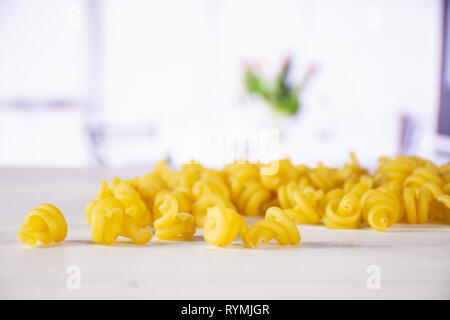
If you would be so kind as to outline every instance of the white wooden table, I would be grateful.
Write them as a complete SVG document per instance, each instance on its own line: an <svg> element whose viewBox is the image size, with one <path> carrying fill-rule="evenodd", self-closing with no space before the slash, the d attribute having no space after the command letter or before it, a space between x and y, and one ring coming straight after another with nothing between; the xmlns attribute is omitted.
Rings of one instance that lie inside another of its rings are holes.
<svg viewBox="0 0 450 320"><path fill-rule="evenodd" d="M299 226L303 241L299 247L280 247L275 244L267 244L255 250L246 249L237 242L226 248L217 248L204 243L200 232L190 242L174 242L160 241L155 238L145 246L135 246L125 240L109 247L93 244L83 211L85 204L94 198L101 179L110 179L115 175L125 178L144 173L142 169L38 169L0 168L0 299L20 298L67 299L97 298L144 299L287 299L324 298L360 299L427 298L450 299L450 226L440 225L409 226L399 225L385 233L379 233L369 229L349 230L330 230L320 226ZM28 248L16 240L16 233L26 213L37 205L46 202L52 203L61 209L69 223L69 232L65 241L57 246ZM79 266L81 274L81 288L70 291L66 284L69 276L66 272L69 265ZM366 282L370 276L366 269L372 265L379 266L381 289L369 289Z"/></svg>

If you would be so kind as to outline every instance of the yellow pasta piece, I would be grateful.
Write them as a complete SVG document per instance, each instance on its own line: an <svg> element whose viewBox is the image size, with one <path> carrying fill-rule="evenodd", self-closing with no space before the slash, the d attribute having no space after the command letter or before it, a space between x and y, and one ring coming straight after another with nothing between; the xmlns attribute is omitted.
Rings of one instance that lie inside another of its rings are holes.
<svg viewBox="0 0 450 320"><path fill-rule="evenodd" d="M313 187L317 189L323 190L323 192L327 192L332 189L336 187L336 181L333 179L336 175L337 170L335 169L324 166L322 163L319 163L318 167L311 169L308 173L308 177Z"/></svg>
<svg viewBox="0 0 450 320"><path fill-rule="evenodd" d="M186 188L190 190L195 182L199 179L201 174L205 169L198 162L192 161L183 165L180 171L171 170L168 166L166 161L164 160L157 163L154 168L153 173L159 176L170 189L173 189L181 187Z"/></svg>
<svg viewBox="0 0 450 320"><path fill-rule="evenodd" d="M224 181L217 177L209 176L208 178L204 178L197 181L193 184L192 189L192 193L197 201L199 199L204 195L207 194L216 194L225 199L228 200L230 199L230 193L228 187Z"/></svg>
<svg viewBox="0 0 450 320"><path fill-rule="evenodd" d="M345 193L344 189L337 188L327 192L319 201L318 210L319 215L323 217L325 215L328 204L334 199L342 199L345 194Z"/></svg>
<svg viewBox="0 0 450 320"><path fill-rule="evenodd" d="M346 194L341 198L335 198L330 201L327 206L323 218L324 225L329 228L338 229L352 229L357 228L360 223L361 219L361 206L359 198L355 193L350 192Z"/></svg>
<svg viewBox="0 0 450 320"><path fill-rule="evenodd" d="M125 213L131 215L135 220L139 228L150 226L152 222L152 216L149 210L137 191L132 187L129 181L122 180L118 178L113 178L110 188L113 193L115 198L119 199L122 203L125 209Z"/></svg>
<svg viewBox="0 0 450 320"><path fill-rule="evenodd" d="M298 184L292 181L285 185L280 186L277 191L277 194L279 202L282 208L285 209L293 208L296 204L295 200L294 199L294 193L295 191L303 189L304 188L300 188Z"/></svg>
<svg viewBox="0 0 450 320"><path fill-rule="evenodd" d="M225 171L227 174L233 200L236 201L241 192L243 191L247 183L252 182L260 182L260 175L258 167L255 165L247 163L234 163L226 166Z"/></svg>
<svg viewBox="0 0 450 320"><path fill-rule="evenodd" d="M285 209L287 214L298 223L303 224L319 224L321 217L318 210L319 201L323 196L323 190L316 190L312 187L308 186L303 188L296 187L294 183L289 183L288 185L280 187L278 191L278 197L281 207Z"/></svg>
<svg viewBox="0 0 450 320"><path fill-rule="evenodd" d="M440 216L440 220L444 220L442 221L450 225L450 195L444 194L442 194L438 196L437 195L436 199L440 206L439 210Z"/></svg>
<svg viewBox="0 0 450 320"><path fill-rule="evenodd" d="M406 187L403 192L403 196L406 215L408 222L412 224L419 223L427 223L429 220L429 209L431 202L439 196L443 194L442 189L436 184L432 182L424 182L420 188Z"/></svg>
<svg viewBox="0 0 450 320"><path fill-rule="evenodd" d="M203 194L197 201L193 203L191 207L192 209L192 213L195 219L196 226L202 228L203 228L207 218L207 210L212 207L218 205L235 210L235 208L233 204L220 196L216 194Z"/></svg>
<svg viewBox="0 0 450 320"><path fill-rule="evenodd" d="M117 199L113 197L107 197L100 200L93 200L86 206L85 213L86 218L91 226L91 232L94 242L99 243L103 243L107 245L111 244L115 241L119 234L121 224L123 219L124 211L122 203Z"/></svg>
<svg viewBox="0 0 450 320"><path fill-rule="evenodd" d="M160 210L161 205L164 203L166 195L170 195L176 199L179 212L191 212L191 200L190 196L187 192L180 188L173 190L164 189L159 191L156 195L154 200L153 209L153 214L154 220L158 219L164 215Z"/></svg>
<svg viewBox="0 0 450 320"><path fill-rule="evenodd" d="M286 184L292 181L297 181L299 178L301 173L296 167L292 165L290 159L282 159L277 161L278 170L274 173L270 174L261 174L261 181L264 186L269 189L275 191L281 186ZM265 167L261 167L260 170L264 170Z"/></svg>
<svg viewBox="0 0 450 320"><path fill-rule="evenodd" d="M101 186L98 193L97 192L96 200L99 200L110 197L114 197L114 193L112 191L109 187L106 181L102 181L101 184Z"/></svg>
<svg viewBox="0 0 450 320"><path fill-rule="evenodd" d="M442 188L444 193L446 194L450 194L450 162L439 167L439 172L444 182L444 184Z"/></svg>
<svg viewBox="0 0 450 320"><path fill-rule="evenodd" d="M349 180L355 180L355 181L359 180L362 176L367 175L367 171L364 168L360 167L359 163L354 153L350 153L351 161L347 163L341 168L335 171L332 178L335 184L341 184Z"/></svg>
<svg viewBox="0 0 450 320"><path fill-rule="evenodd" d="M135 190L137 190L142 199L146 204L149 211L153 208L153 202L156 195L161 189L166 189L166 185L159 176L153 173L151 173L130 181Z"/></svg>
<svg viewBox="0 0 450 320"><path fill-rule="evenodd" d="M431 166L426 167L420 167L414 170L412 174L404 181L404 187L420 188L424 183L430 182L439 186L442 186L444 182L442 178L438 175L437 169Z"/></svg>
<svg viewBox="0 0 450 320"><path fill-rule="evenodd" d="M265 243L269 242L271 239L275 239L280 245L287 245L289 244L294 245L299 243L301 239L300 234L295 223L284 210L276 207L271 207L266 211L265 219L258 221L251 226L244 238L245 243L251 248L256 248L260 242Z"/></svg>
<svg viewBox="0 0 450 320"><path fill-rule="evenodd" d="M94 242L107 245L114 243L118 236L121 236L129 238L136 244L144 244L150 241L153 235L151 231L139 227L133 216L127 214L121 201L113 197L108 197L100 200L91 201L86 207L85 212L86 217L91 227L91 232Z"/></svg>
<svg viewBox="0 0 450 320"><path fill-rule="evenodd" d="M50 204L42 204L29 212L25 217L23 225L19 228L18 235L18 240L31 247L35 246L38 240L45 244L49 244L53 242L60 242L64 240L67 234L67 224L65 218L58 208Z"/></svg>
<svg viewBox="0 0 450 320"><path fill-rule="evenodd" d="M250 181L245 184L244 188L235 201L236 205L240 212L248 216L258 216L263 214L268 205L272 200L272 193L258 181Z"/></svg>
<svg viewBox="0 0 450 320"><path fill-rule="evenodd" d="M360 199L362 195L372 187L373 180L368 175L364 175L357 178L349 178L344 185L344 190L340 189L334 189L327 193L320 205L320 211L323 211L323 222L326 227L336 229L353 229L358 227L361 221L362 216ZM358 172L359 175L362 172Z"/></svg>
<svg viewBox="0 0 450 320"><path fill-rule="evenodd" d="M220 247L226 246L232 243L236 237L240 236L244 240L248 230L248 226L244 218L232 209L219 205L218 205L208 209L207 218L204 227L203 235L206 242L213 245L222 246Z"/></svg>
<svg viewBox="0 0 450 320"><path fill-rule="evenodd" d="M367 221L370 226L377 231L384 232L385 230L400 219L400 210L398 198L392 191L384 188L379 188L366 191L361 198L362 212L364 220Z"/></svg>
<svg viewBox="0 0 450 320"><path fill-rule="evenodd" d="M194 217L188 213L178 212L178 202L172 195L168 194L164 196L164 202L159 208L163 216L159 218L153 223L156 231L155 235L158 239L165 240L188 240L195 234L195 226Z"/></svg>
<svg viewBox="0 0 450 320"><path fill-rule="evenodd" d="M344 190L346 193L350 192L354 194L359 197L360 197L368 190L372 188L373 182L372 178L366 175L363 176L362 176L357 180L355 179L351 179L347 180L344 186Z"/></svg>
<svg viewBox="0 0 450 320"><path fill-rule="evenodd" d="M403 184L403 182L418 166L425 165L426 161L417 157L400 156L396 158L391 160L391 159L383 157L380 158L378 167L377 171L374 176L374 179L377 186L381 186L393 180L400 180Z"/></svg>

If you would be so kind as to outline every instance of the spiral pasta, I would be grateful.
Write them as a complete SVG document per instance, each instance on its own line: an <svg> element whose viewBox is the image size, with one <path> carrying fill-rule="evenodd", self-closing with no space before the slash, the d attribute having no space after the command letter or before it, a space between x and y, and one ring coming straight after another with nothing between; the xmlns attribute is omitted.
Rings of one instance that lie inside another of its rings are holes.
<svg viewBox="0 0 450 320"><path fill-rule="evenodd" d="M247 163L234 163L226 166L225 171L227 174L232 196L234 201L236 200L239 195L244 189L246 184L250 182L260 182L260 176L258 166Z"/></svg>
<svg viewBox="0 0 450 320"><path fill-rule="evenodd" d="M203 235L206 242L213 245L222 246L220 247L226 246L233 242L236 237L240 236L244 241L248 230L248 226L244 218L232 209L219 205L218 205L208 209L207 218L204 227Z"/></svg>
<svg viewBox="0 0 450 320"><path fill-rule="evenodd" d="M137 244L145 244L150 241L153 235L151 231L139 227L134 217L126 213L123 205L121 201L113 197L107 197L100 200L93 200L86 206L85 213L86 218L91 226L91 233L94 242L107 245L113 244L119 235L130 239Z"/></svg>
<svg viewBox="0 0 450 320"><path fill-rule="evenodd" d="M323 190L316 190L312 187L308 186L302 188L292 182L285 186L281 186L278 190L278 199L282 207L288 215L298 223L303 224L318 224L321 218L318 209L319 201L323 196Z"/></svg>
<svg viewBox="0 0 450 320"><path fill-rule="evenodd" d="M269 189L275 191L281 186L286 184L292 181L298 180L301 174L300 170L293 166L290 159L282 159L276 161L279 169L275 172L268 174L261 174L261 181L264 186ZM261 167L261 173L264 168L265 167Z"/></svg>
<svg viewBox="0 0 450 320"><path fill-rule="evenodd" d="M165 240L188 240L195 234L195 224L193 216L188 213L178 212L178 202L172 195L168 194L164 196L164 202L159 208L163 216L154 221L154 226L156 231L155 234L158 239Z"/></svg>
<svg viewBox="0 0 450 320"><path fill-rule="evenodd" d="M346 193L350 192L354 194L359 197L360 197L367 191L372 188L373 184L373 179L366 175L362 175L359 179L348 179L344 185L344 190Z"/></svg>
<svg viewBox="0 0 450 320"><path fill-rule="evenodd" d="M244 238L244 242L251 248L256 248L260 242L265 243L269 242L271 239L275 239L280 245L287 245L289 244L294 245L299 243L301 239L300 234L295 223L284 210L276 207L270 207L265 214L265 219L258 221L251 226Z"/></svg>
<svg viewBox="0 0 450 320"><path fill-rule="evenodd" d="M112 244L118 237L123 218L124 212L122 203L117 199L113 197L105 197L100 200L92 200L86 207L85 212L85 216L88 222L91 226L91 232L94 242L99 243L103 243L107 245Z"/></svg>
<svg viewBox="0 0 450 320"><path fill-rule="evenodd" d="M145 203L149 212L153 206L153 202L156 195L161 189L165 189L166 185L159 176L153 173L148 174L130 181L135 190L138 192L142 199Z"/></svg>
<svg viewBox="0 0 450 320"><path fill-rule="evenodd" d="M435 203L438 208L436 211L432 212L434 214L434 218L436 218L439 220L448 224L450 224L450 195L444 194L442 194L436 197L436 201Z"/></svg>
<svg viewBox="0 0 450 320"><path fill-rule="evenodd" d="M230 198L230 193L227 185L223 180L216 176L210 175L209 177L201 179L195 182L192 187L192 193L196 200L197 200L201 197L206 194L216 194L224 199L229 200Z"/></svg>
<svg viewBox="0 0 450 320"><path fill-rule="evenodd" d="M203 228L207 218L207 213L208 209L217 205L218 205L235 210L235 208L233 204L220 196L216 194L203 194L197 201L193 203L191 208L195 221L197 227Z"/></svg>
<svg viewBox="0 0 450 320"><path fill-rule="evenodd" d="M152 218L151 214L143 200L141 198L138 192L134 189L129 181L122 180L118 178L114 178L110 186L115 198L121 201L124 207L126 213L132 216L135 220L139 228L140 227L145 227L150 226L152 222Z"/></svg>
<svg viewBox="0 0 450 320"><path fill-rule="evenodd" d="M345 165L341 168L335 171L333 175L332 180L335 181L335 184L342 184L349 180L359 180L362 176L367 175L367 170L363 169L365 168L360 167L359 163L354 153L352 151L350 154L351 160L349 163L343 164Z"/></svg>
<svg viewBox="0 0 450 320"><path fill-rule="evenodd" d="M326 167L321 163L319 163L318 167L311 169L308 173L308 177L313 187L323 190L323 192L327 192L332 189L336 187L336 183L335 178L337 170L333 168Z"/></svg>
<svg viewBox="0 0 450 320"><path fill-rule="evenodd" d="M384 232L389 227L400 219L401 215L400 205L397 197L395 193L385 188L379 188L366 191L361 198L362 212L364 220L367 221L370 226L377 231Z"/></svg>
<svg viewBox="0 0 450 320"><path fill-rule="evenodd" d="M380 157L378 168L375 174L374 178L377 185L380 186L393 180L400 180L403 184L403 182L422 161L419 158L415 157L400 156L396 158L391 160L385 157Z"/></svg>
<svg viewBox="0 0 450 320"><path fill-rule="evenodd" d="M171 195L177 202L178 210L181 212L187 212L185 213L191 212L191 202L192 200L187 192L182 189L178 188L173 190L165 189L159 191L156 195L154 200L153 209L153 216L155 220L163 216L163 214L160 209L161 205L164 203L166 195Z"/></svg>
<svg viewBox="0 0 450 320"><path fill-rule="evenodd" d="M357 228L361 220L361 206L359 197L354 193L351 192L346 194L341 198L335 198L329 201L326 208L325 213L323 217L323 222L326 227L334 229L352 229Z"/></svg>
<svg viewBox="0 0 450 320"><path fill-rule="evenodd" d="M258 216L262 214L272 202L272 193L259 182L257 181L251 181L246 183L242 191L238 196L235 201L237 208L247 216Z"/></svg>
<svg viewBox="0 0 450 320"><path fill-rule="evenodd" d="M418 223L427 223L429 219L429 209L432 201L442 195L443 193L441 189L437 184L430 182L426 182L419 188L414 188L410 187L404 188L403 195L405 209L408 222L413 224Z"/></svg>
<svg viewBox="0 0 450 320"><path fill-rule="evenodd" d="M439 186L443 185L444 181L439 175L436 167L432 166L427 166L425 167L419 167L414 170L411 175L406 178L404 182L404 187L420 188L423 184L428 183L432 183Z"/></svg>
<svg viewBox="0 0 450 320"><path fill-rule="evenodd" d="M332 200L337 199L342 199L343 197L346 193L343 189L339 188L337 188L327 192L320 200L318 206L318 211L320 216L323 217L326 213L326 209L328 205Z"/></svg>
<svg viewBox="0 0 450 320"><path fill-rule="evenodd" d="M35 246L38 240L44 244L49 244L53 242L60 242L64 240L67 234L67 224L63 215L59 209L50 204L42 204L29 212L25 217L23 225L19 229L17 236L18 240L31 247Z"/></svg>

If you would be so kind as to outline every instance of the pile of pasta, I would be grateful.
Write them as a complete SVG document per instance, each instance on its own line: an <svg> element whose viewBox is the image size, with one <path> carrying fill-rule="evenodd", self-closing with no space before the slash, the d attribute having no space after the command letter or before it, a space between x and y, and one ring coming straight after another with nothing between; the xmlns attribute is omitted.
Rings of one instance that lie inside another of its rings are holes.
<svg viewBox="0 0 450 320"><path fill-rule="evenodd" d="M353 152L350 161L341 167L328 167L321 163L314 167L292 164L289 158L264 164L239 161L227 165L221 170L207 168L195 161L184 164L179 170L172 170L166 161L161 161L146 175L127 180L116 178L109 184L103 180L96 198L86 206L85 215L90 225L93 239L96 243L111 244L120 236L126 237L137 244L144 244L151 240L154 231L157 238L163 240L190 240L198 228L202 228L205 241L216 246L228 246L239 236L249 248L256 248L260 242L264 243L274 239L280 244L297 244L301 241L297 224L320 224L333 229L354 229L365 225L382 232L396 223L450 223L450 163L439 166L428 160L413 156L400 156L394 159L380 158L377 170L372 174L360 166ZM260 216L265 217L249 227L243 216L255 217Z"/></svg>

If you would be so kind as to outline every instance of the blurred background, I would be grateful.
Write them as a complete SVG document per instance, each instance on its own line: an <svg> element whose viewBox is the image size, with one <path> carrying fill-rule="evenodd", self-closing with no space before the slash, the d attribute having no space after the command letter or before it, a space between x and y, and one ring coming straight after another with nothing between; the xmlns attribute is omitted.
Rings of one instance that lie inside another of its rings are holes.
<svg viewBox="0 0 450 320"><path fill-rule="evenodd" d="M297 162L314 163L321 160L330 165L347 160L349 152L354 151L363 164L373 166L380 155L417 154L441 163L450 159L450 100L445 89L450 88L446 59L446 2L441 0L317 0L188 0L107 0L0 0L0 166L41 166L54 167L150 165L177 152L181 138L201 130L209 138L231 131L278 129L280 133L280 156L289 156Z"/></svg>

